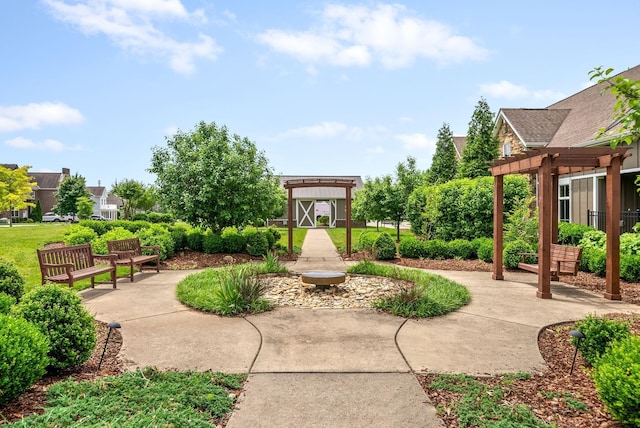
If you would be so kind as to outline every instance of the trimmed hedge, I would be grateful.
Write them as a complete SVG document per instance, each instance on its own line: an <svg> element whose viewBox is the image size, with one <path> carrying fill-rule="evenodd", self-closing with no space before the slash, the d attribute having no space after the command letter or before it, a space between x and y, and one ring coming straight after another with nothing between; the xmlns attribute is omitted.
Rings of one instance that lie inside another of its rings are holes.
<svg viewBox="0 0 640 428"><path fill-rule="evenodd" d="M4 293L12 297L18 301L21 299L24 293L24 287L25 281L15 266L11 261L7 261L0 259L0 293Z"/></svg>
<svg viewBox="0 0 640 428"><path fill-rule="evenodd" d="M531 246L527 242L520 240L515 240L517 241L510 242L506 244L503 250L503 263L506 268L513 269L517 268L518 263L520 263L522 259L521 253L531 253L533 250ZM530 263L535 262L535 258L530 257L526 257L525 261Z"/></svg>
<svg viewBox="0 0 640 428"><path fill-rule="evenodd" d="M434 239L432 240L424 241L423 244L424 257L431 259L445 259L450 258L449 247L445 241L438 239Z"/></svg>
<svg viewBox="0 0 640 428"><path fill-rule="evenodd" d="M403 257L412 258L424 258L423 241L413 236L408 236L401 239L398 249L399 254Z"/></svg>
<svg viewBox="0 0 640 428"><path fill-rule="evenodd" d="M571 339L573 345L577 346L582 356L586 362L592 365L596 365L601 356L604 355L608 348L614 341L626 338L630 335L629 325L628 323L597 316L589 314L584 320L576 322L576 329L583 333L586 337L578 341L575 337Z"/></svg>
<svg viewBox="0 0 640 428"><path fill-rule="evenodd" d="M208 230L202 237L202 250L206 253L210 254L221 253L224 251L224 244L223 239L220 234L215 234Z"/></svg>
<svg viewBox="0 0 640 428"><path fill-rule="evenodd" d="M384 232L379 234L374 243L374 252L376 259L381 260L390 260L395 258L396 254L396 246L394 241L388 233Z"/></svg>
<svg viewBox="0 0 640 428"><path fill-rule="evenodd" d="M471 242L466 240L460 239L456 239L448 243L449 251L450 255L455 259L468 260L477 257L477 253L473 246Z"/></svg>

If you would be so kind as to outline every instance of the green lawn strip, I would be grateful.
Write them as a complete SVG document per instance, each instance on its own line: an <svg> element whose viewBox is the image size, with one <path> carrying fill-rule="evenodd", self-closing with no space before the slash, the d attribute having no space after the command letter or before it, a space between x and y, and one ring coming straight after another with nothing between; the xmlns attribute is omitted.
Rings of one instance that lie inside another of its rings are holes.
<svg viewBox="0 0 640 428"><path fill-rule="evenodd" d="M396 228L381 227L377 231L375 227L368 227L366 228L351 228L352 246L352 251L355 251L360 237L363 233L370 233L376 235L386 231L395 241L396 235ZM346 228L327 228L326 230L330 237L334 245L342 254L346 249ZM406 236L413 236L413 234L410 230L402 229L400 230L401 239Z"/></svg>
<svg viewBox="0 0 640 428"><path fill-rule="evenodd" d="M72 379L54 384L49 388L45 413L41 415L33 415L15 423L7 424L8 427L47 426L100 427L111 426L133 427L150 426L174 426L207 427L215 426L223 416L232 410L234 402L233 393L241 388L247 376L205 372L161 372L153 368L146 368L133 372L129 372L118 376L101 378L93 381L76 382Z"/></svg>
<svg viewBox="0 0 640 428"><path fill-rule="evenodd" d="M306 236L308 229L304 228L293 228L293 241L294 253L299 254L301 250L302 245ZM288 227L279 227L275 228L280 232L281 236L280 240L277 242L285 248L288 248Z"/></svg>
<svg viewBox="0 0 640 428"><path fill-rule="evenodd" d="M457 416L460 427L477 427L481 428L490 427L553 427L554 425L547 424L537 418L528 406L520 404L511 405L504 399L508 392L508 387L515 378L505 375L503 381L496 385L486 385L470 376L459 374L444 374L436 377L434 381L429 385L429 389L449 391L457 395L458 399L452 403L448 403L447 408L438 407L438 413L447 411L453 413Z"/></svg>
<svg viewBox="0 0 640 428"><path fill-rule="evenodd" d="M414 283L416 287L409 287L397 294L374 302L373 306L379 309L390 312L394 315L410 318L424 318L442 315L460 308L470 302L471 296L467 288L460 284L440 276L414 269L406 269L393 266L374 263L370 261L364 261L348 268L347 273L381 276L394 278Z"/></svg>

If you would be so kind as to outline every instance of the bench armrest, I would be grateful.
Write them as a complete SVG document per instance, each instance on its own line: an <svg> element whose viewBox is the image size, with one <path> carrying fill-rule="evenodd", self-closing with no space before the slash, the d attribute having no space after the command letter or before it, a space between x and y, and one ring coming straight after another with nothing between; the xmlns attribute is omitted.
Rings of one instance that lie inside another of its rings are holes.
<svg viewBox="0 0 640 428"><path fill-rule="evenodd" d="M116 259L122 259L127 258L132 259L135 255L135 251L133 250L125 250L121 251L111 251L110 254L116 255Z"/></svg>
<svg viewBox="0 0 640 428"><path fill-rule="evenodd" d="M538 257L538 253L522 252L518 254L521 256L521 262L523 263L525 262L527 257L533 257L537 258Z"/></svg>
<svg viewBox="0 0 640 428"><path fill-rule="evenodd" d="M95 261L105 261L110 262L108 263L114 266L115 266L115 262L117 258L117 254L108 254L104 255L96 254L92 254L92 258L93 257Z"/></svg>
<svg viewBox="0 0 640 428"><path fill-rule="evenodd" d="M145 245L140 247L142 248L140 249L151 249L153 250L155 255L159 255L159 246L157 245Z"/></svg>

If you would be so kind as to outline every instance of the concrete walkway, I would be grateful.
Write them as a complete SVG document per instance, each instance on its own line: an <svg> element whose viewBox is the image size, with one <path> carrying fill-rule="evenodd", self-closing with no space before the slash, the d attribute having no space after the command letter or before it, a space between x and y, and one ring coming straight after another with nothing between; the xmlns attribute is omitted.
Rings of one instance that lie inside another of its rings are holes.
<svg viewBox="0 0 640 428"><path fill-rule="evenodd" d="M255 427L442 427L433 407L412 373L423 371L477 374L534 371L546 368L537 348L537 334L544 326L558 322L579 319L590 313L640 312L640 306L605 300L602 296L559 283L552 283L553 300L536 299L536 275L506 272L504 281L492 281L490 272L435 272L467 286L473 295L470 304L446 316L424 320L408 320L368 310L277 308L273 311L244 318L226 318L190 310L175 299L175 285L193 271L162 271L162 273L136 273L135 284L120 278L116 291L105 285L83 292L85 305L100 320L121 322L123 341L121 356L131 369L151 365L162 369L207 370L249 374L245 389L228 424L228 428ZM297 272L313 270L346 270L346 265L338 256L325 230L312 228L307 235L300 259L289 268Z"/></svg>

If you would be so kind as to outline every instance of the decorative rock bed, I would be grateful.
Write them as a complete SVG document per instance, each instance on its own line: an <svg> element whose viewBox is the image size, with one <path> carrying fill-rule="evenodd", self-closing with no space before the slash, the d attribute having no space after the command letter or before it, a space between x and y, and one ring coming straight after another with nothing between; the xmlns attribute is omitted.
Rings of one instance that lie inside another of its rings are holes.
<svg viewBox="0 0 640 428"><path fill-rule="evenodd" d="M303 283L300 276L263 276L260 280L267 288L264 297L277 305L310 308L371 308L371 302L396 293L410 286L409 283L395 279L383 277L351 275L347 275L344 283L330 287L326 290L316 289L316 285Z"/></svg>

